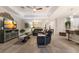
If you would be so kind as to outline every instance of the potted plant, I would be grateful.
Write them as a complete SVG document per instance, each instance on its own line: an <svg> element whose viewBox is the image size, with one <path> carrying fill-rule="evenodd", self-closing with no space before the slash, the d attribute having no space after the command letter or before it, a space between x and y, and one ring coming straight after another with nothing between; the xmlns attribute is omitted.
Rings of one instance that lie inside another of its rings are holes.
<svg viewBox="0 0 79 59"><path fill-rule="evenodd" d="M68 35L68 40L70 40L70 33L69 29L71 28L71 23L70 18L67 18L67 21L65 23L66 32Z"/></svg>
<svg viewBox="0 0 79 59"><path fill-rule="evenodd" d="M70 18L67 18L67 22L66 20L65 25L66 30L71 28L71 23Z"/></svg>

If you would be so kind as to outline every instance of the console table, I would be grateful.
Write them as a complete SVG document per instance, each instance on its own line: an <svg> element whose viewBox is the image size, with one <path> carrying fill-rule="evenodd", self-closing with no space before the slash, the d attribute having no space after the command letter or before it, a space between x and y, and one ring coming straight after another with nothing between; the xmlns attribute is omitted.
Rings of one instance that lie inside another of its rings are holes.
<svg viewBox="0 0 79 59"><path fill-rule="evenodd" d="M79 43L79 30L72 30L74 31L70 31L70 40L75 41L73 42Z"/></svg>

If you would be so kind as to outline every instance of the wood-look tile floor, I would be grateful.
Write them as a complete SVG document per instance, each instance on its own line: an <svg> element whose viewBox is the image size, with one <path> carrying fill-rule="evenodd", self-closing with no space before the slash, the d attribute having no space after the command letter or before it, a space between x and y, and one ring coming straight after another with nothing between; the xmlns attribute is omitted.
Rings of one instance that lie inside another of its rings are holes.
<svg viewBox="0 0 79 59"><path fill-rule="evenodd" d="M37 40L35 36L31 36L31 38L25 43L21 43L17 38L9 41L5 43L1 44L3 43L0 43L0 53L78 53L79 51L79 45L71 41L68 41L66 38L58 36L52 36L52 40L50 44L47 46L42 48L38 48L37 45Z"/></svg>

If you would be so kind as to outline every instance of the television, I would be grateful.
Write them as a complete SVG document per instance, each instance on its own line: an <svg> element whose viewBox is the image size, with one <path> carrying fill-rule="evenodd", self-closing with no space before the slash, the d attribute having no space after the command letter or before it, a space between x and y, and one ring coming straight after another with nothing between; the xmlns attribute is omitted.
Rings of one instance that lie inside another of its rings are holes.
<svg viewBox="0 0 79 59"><path fill-rule="evenodd" d="M16 29L16 22L13 20L9 19L5 19L4 22L4 29Z"/></svg>

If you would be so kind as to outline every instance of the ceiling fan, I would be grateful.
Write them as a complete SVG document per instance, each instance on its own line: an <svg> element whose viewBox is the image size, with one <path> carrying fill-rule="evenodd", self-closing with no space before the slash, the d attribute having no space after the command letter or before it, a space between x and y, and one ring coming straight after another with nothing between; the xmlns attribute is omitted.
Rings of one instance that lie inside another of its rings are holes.
<svg viewBox="0 0 79 59"><path fill-rule="evenodd" d="M33 12L41 11L45 8L48 8L50 6L21 6L22 9L24 9L28 8L33 10Z"/></svg>
<svg viewBox="0 0 79 59"><path fill-rule="evenodd" d="M25 6L28 8L39 10L40 10L44 9L42 7L32 6Z"/></svg>
<svg viewBox="0 0 79 59"><path fill-rule="evenodd" d="M25 9L26 7L32 9L41 10L43 8L40 7L38 8L34 6L21 6L22 9Z"/></svg>
<svg viewBox="0 0 79 59"><path fill-rule="evenodd" d="M22 9L23 7L23 9L27 7L28 8L38 10L42 10L43 8L44 7L34 6L21 6ZM45 6L47 8L50 6Z"/></svg>

